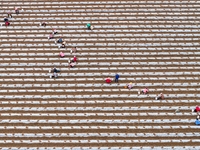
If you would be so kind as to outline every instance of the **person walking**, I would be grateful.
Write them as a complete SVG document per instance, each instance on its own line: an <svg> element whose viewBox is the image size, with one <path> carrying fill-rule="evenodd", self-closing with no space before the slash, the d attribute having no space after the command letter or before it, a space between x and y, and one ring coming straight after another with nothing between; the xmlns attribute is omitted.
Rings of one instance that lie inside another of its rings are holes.
<svg viewBox="0 0 200 150"><path fill-rule="evenodd" d="M115 77L115 82L118 82L120 76L118 75L120 74L116 74Z"/></svg>

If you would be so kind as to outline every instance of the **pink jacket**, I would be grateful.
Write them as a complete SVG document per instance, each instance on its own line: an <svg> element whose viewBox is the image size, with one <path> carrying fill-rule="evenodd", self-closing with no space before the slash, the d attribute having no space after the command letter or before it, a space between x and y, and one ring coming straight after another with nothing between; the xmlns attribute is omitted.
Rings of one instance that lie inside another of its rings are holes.
<svg viewBox="0 0 200 150"><path fill-rule="evenodd" d="M63 57L65 56L65 54L61 52L60 51L60 56Z"/></svg>
<svg viewBox="0 0 200 150"><path fill-rule="evenodd" d="M144 89L143 90L143 91L145 94L148 93L148 89L146 88Z"/></svg>

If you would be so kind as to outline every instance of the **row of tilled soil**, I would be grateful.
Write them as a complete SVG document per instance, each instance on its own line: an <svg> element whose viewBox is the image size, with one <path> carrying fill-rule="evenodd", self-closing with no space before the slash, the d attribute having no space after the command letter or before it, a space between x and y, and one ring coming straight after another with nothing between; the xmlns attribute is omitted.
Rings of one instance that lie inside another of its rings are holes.
<svg viewBox="0 0 200 150"><path fill-rule="evenodd" d="M198 82L199 78L198 29L198 15L199 3L195 1L157 1L156 3L147 1L101 1L97 2L93 1L56 1L24 1L20 0L18 5L11 1L1 2L2 10L7 11L7 7L19 6L25 10L18 15L13 14L10 27L1 26L2 32L5 36L0 36L1 44L0 48L2 60L0 58L1 68L0 83L1 97L0 110L1 114L0 127L0 147L100 147L124 147L167 146L171 147L176 146L199 146L198 136L197 132L198 128L194 123L197 114L190 111L199 101L199 86ZM68 59L73 58L74 54L68 54L73 46L77 46L79 51L75 54L79 60L75 68L68 68ZM120 74L119 84L115 83L106 84L104 80L109 74L113 78L116 72ZM58 79L50 79L48 69L55 67L61 70ZM66 49L61 49L53 42L60 36L67 41ZM51 41L46 38L51 32L53 26L60 32ZM150 90L148 95L138 95L138 89L143 89L147 84ZM157 101L154 97L162 91L166 99ZM132 90L125 89L124 86L131 81L135 84ZM95 27L93 31L87 30L85 25L90 22ZM55 54L61 51L66 52L66 57L62 59ZM47 27L38 27L41 21L47 21ZM50 56L41 54L47 52Z"/></svg>

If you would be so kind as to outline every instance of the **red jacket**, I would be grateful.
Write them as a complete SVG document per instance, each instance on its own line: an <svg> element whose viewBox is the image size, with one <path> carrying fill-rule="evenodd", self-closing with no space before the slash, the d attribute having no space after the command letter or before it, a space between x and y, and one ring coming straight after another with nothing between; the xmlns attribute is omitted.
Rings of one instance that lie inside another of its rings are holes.
<svg viewBox="0 0 200 150"><path fill-rule="evenodd" d="M196 110L197 112L200 111L200 107L198 106L196 106Z"/></svg>
<svg viewBox="0 0 200 150"><path fill-rule="evenodd" d="M106 83L111 83L112 80L110 78L106 78L105 82L106 80Z"/></svg>
<svg viewBox="0 0 200 150"><path fill-rule="evenodd" d="M9 22L5 22L5 25L8 26L11 24Z"/></svg>
<svg viewBox="0 0 200 150"><path fill-rule="evenodd" d="M75 63L77 60L77 58L75 57L73 59Z"/></svg>

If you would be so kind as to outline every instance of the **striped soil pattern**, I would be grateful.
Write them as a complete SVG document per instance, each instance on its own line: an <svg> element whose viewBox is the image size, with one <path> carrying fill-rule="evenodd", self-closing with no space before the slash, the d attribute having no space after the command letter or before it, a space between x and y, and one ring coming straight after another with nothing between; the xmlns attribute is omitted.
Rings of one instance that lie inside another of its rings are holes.
<svg viewBox="0 0 200 150"><path fill-rule="evenodd" d="M195 150L200 149L199 127L194 124L197 114L191 111L200 101L200 86L199 82L200 60L199 28L200 16L200 0L159 0L113 1L77 0L71 1L57 0L1 0L0 5L0 11L1 17L7 16L7 12L11 12L13 18L9 18L10 26L6 27L2 19L0 29L0 72L0 112L1 116L0 123L0 146L2 150L39 150L47 149L66 150L95 150L99 149L108 150L141 150L177 150L182 149ZM119 82L106 84L105 80L108 76L113 80L116 73L120 75ZM49 70L55 67L59 69L58 78L50 78ZM66 48L59 48L60 44L54 42L61 37L66 43ZM77 59L77 63L74 68L69 68L69 62L75 55ZM138 90L143 90L147 86L150 92L146 95L138 94ZM164 93L165 100L154 100L159 93ZM47 37L52 33L52 29L58 29L52 40ZM129 82L133 82L133 88L129 90L126 86ZM88 22L95 28L89 31L86 26ZM71 53L72 47L77 47L77 53ZM66 55L63 59L58 56L61 51ZM19 7L19 14L15 14L15 7ZM38 25L43 22L47 22L46 27Z"/></svg>

